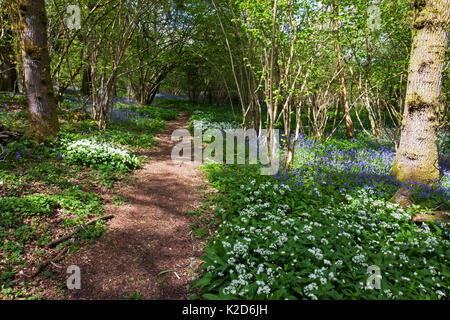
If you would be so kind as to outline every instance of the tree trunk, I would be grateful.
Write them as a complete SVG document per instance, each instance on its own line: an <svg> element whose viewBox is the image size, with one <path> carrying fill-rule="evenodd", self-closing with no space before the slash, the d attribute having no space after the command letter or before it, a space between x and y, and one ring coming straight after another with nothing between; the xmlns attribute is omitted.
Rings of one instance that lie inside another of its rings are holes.
<svg viewBox="0 0 450 320"><path fill-rule="evenodd" d="M14 36L10 26L4 21L12 21L11 15L7 13L2 13L1 19L2 27L2 31L1 29L2 36L0 40L0 91L17 92L17 74L15 58L14 41Z"/></svg>
<svg viewBox="0 0 450 320"><path fill-rule="evenodd" d="M344 60L342 56L341 48L338 40L335 40L335 49L337 56L337 68L339 73L338 76L340 92L339 94L340 100L340 105L344 112L344 117L346 128L347 138L354 138L354 128L352 120L350 113L350 109L347 96L344 67ZM337 3L333 1L333 9L336 15L338 16L339 12ZM338 18L337 16L335 23L335 29L339 30Z"/></svg>
<svg viewBox="0 0 450 320"><path fill-rule="evenodd" d="M340 98L340 102L342 107L343 107L346 130L346 133L348 138L353 138L354 136L354 128L352 119L350 113L350 109L348 101L346 88L345 77L344 71L341 63L338 63L338 68L342 68L342 69L339 73ZM340 53L339 51L339 56L338 60L341 61Z"/></svg>
<svg viewBox="0 0 450 320"><path fill-rule="evenodd" d="M448 41L447 31L450 24L450 0L414 0L413 4L415 8L415 16L413 26L413 41L408 74L408 80L404 115L400 143L396 158L393 167L393 173L399 181L405 182L409 179L417 182L428 183L439 178L438 154L436 144L437 112L441 105L440 99L442 84L442 76Z"/></svg>
<svg viewBox="0 0 450 320"><path fill-rule="evenodd" d="M153 102L155 98L157 93L158 93L160 85L160 83L155 87L153 88L148 99L147 100L146 104L149 105L151 105Z"/></svg>
<svg viewBox="0 0 450 320"><path fill-rule="evenodd" d="M91 75L90 69L91 69L90 65L86 65L88 66L83 67L82 81L81 86L81 93L84 95L89 96L92 94Z"/></svg>
<svg viewBox="0 0 450 320"><path fill-rule="evenodd" d="M0 55L1 62L0 69L1 76L0 81L0 91L15 92L17 91L17 74L15 62L9 57L9 53L3 54L3 51Z"/></svg>
<svg viewBox="0 0 450 320"><path fill-rule="evenodd" d="M17 74L16 65L14 59L10 56L14 55L14 49L11 42L10 43L8 38L8 43L0 44L1 51L0 54L0 70L1 74L0 81L0 91L17 92Z"/></svg>
<svg viewBox="0 0 450 320"><path fill-rule="evenodd" d="M35 138L39 140L51 135L55 135L59 130L59 124L57 116L57 108L50 73L50 59L47 44L47 21L44 0L20 0L18 3L18 11L20 19L21 31L21 46L25 79L25 85L28 99L29 123L27 135Z"/></svg>

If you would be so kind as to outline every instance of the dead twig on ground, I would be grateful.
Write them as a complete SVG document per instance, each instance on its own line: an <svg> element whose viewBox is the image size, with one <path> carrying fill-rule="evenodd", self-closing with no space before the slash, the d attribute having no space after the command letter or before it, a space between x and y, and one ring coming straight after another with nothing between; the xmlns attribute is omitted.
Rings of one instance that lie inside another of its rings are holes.
<svg viewBox="0 0 450 320"><path fill-rule="evenodd" d="M69 239L86 227L95 223L100 220L107 220L111 219L115 216L111 214L112 215L108 215L101 217L96 218L91 220L85 224L79 226L77 229L70 233L53 241L46 246L47 248L51 248Z"/></svg>

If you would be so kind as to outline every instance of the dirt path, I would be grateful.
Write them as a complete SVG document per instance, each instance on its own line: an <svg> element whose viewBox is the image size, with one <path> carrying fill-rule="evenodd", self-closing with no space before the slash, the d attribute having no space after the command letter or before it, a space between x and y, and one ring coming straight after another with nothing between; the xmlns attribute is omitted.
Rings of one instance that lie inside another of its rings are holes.
<svg viewBox="0 0 450 320"><path fill-rule="evenodd" d="M196 196L199 192L199 187L206 183L196 163L185 163L177 164L172 162L170 156L173 145L170 138L172 131L179 128L186 128L189 116L182 112L178 120L167 123L167 129L155 139L158 141L158 150L150 154L151 160L133 174L136 180L135 184L119 191L128 201L126 205L107 207L107 214L113 213L116 217L108 223L109 229L108 233L94 243L92 247L82 249L69 257L58 271L57 281L64 284L68 276L65 271L69 265L78 265L81 271L81 290L46 290L45 298L68 299L122 299L135 292L143 299L187 299L189 295L186 290L188 284L192 282L192 274L190 270L191 259L200 257L202 248L201 241L192 236L191 227L192 220L183 213L196 206L200 200ZM166 270L176 271L157 275Z"/></svg>

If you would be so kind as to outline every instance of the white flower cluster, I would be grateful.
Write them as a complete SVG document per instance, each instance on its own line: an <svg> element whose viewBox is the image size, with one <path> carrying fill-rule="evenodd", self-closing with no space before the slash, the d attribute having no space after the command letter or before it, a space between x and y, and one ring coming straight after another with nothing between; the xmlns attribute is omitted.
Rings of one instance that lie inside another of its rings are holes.
<svg viewBox="0 0 450 320"><path fill-rule="evenodd" d="M396 205L388 205L376 198L372 190L362 189L356 197L348 196L346 200L337 207L327 206L306 212L296 212L294 216L289 205L277 203L276 199L281 199L282 192L292 191L288 185L271 181L258 185L252 180L249 184L240 186L242 206L238 216L221 224L219 230L226 235L222 244L226 254L227 265L217 264L217 269L227 270L231 280L222 288L222 294L244 298L248 296L270 298L274 293L274 285L292 280L303 296L312 299L318 299L329 290L330 285L337 288L355 280L347 274L358 274L359 290L364 290L367 278L367 266L374 264L372 260L375 255L381 255L392 262L382 267L383 279L389 279L395 282L415 282L417 287L417 273L412 277L413 272L398 274L398 270L403 270L412 264L416 270L426 270L433 285L428 284L426 290L432 290L438 297L444 297L447 282L437 265L433 266L425 259L418 261L416 248L430 252L435 252L437 248L448 247L449 241L444 238L439 238L425 225L420 228L411 229L412 235L410 243L405 239L399 241L398 237L405 223L410 223L410 216ZM417 289L408 290L408 285L386 288L378 292L386 298L396 299L414 294ZM440 253L441 261L448 265L448 259ZM307 271L306 276L298 275Z"/></svg>
<svg viewBox="0 0 450 320"><path fill-rule="evenodd" d="M233 122L218 122L205 118L204 119L196 120L193 123L194 130L198 130L202 129L203 132L210 129L217 130L237 129L241 128L240 124Z"/></svg>

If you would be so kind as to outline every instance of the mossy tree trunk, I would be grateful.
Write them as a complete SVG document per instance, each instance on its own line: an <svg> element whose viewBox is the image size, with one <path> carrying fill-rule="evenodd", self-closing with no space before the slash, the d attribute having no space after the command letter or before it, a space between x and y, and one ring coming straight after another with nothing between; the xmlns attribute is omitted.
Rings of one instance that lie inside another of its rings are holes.
<svg viewBox="0 0 450 320"><path fill-rule="evenodd" d="M36 139L41 140L47 136L56 135L59 129L59 124L57 116L57 108L53 90L53 85L50 74L50 59L47 44L47 20L44 0L17 0L18 12L20 18L21 34L21 44L25 82L25 86L28 100L29 120L27 135Z"/></svg>
<svg viewBox="0 0 450 320"><path fill-rule="evenodd" d="M415 14L412 31L413 39L408 75L408 79L404 115L400 142L393 168L393 174L402 182L409 180L424 183L428 183L439 178L438 155L436 142L437 112L441 106L440 98L442 85L442 76L448 41L448 28L450 24L450 0L414 0L413 4L415 9Z"/></svg>

